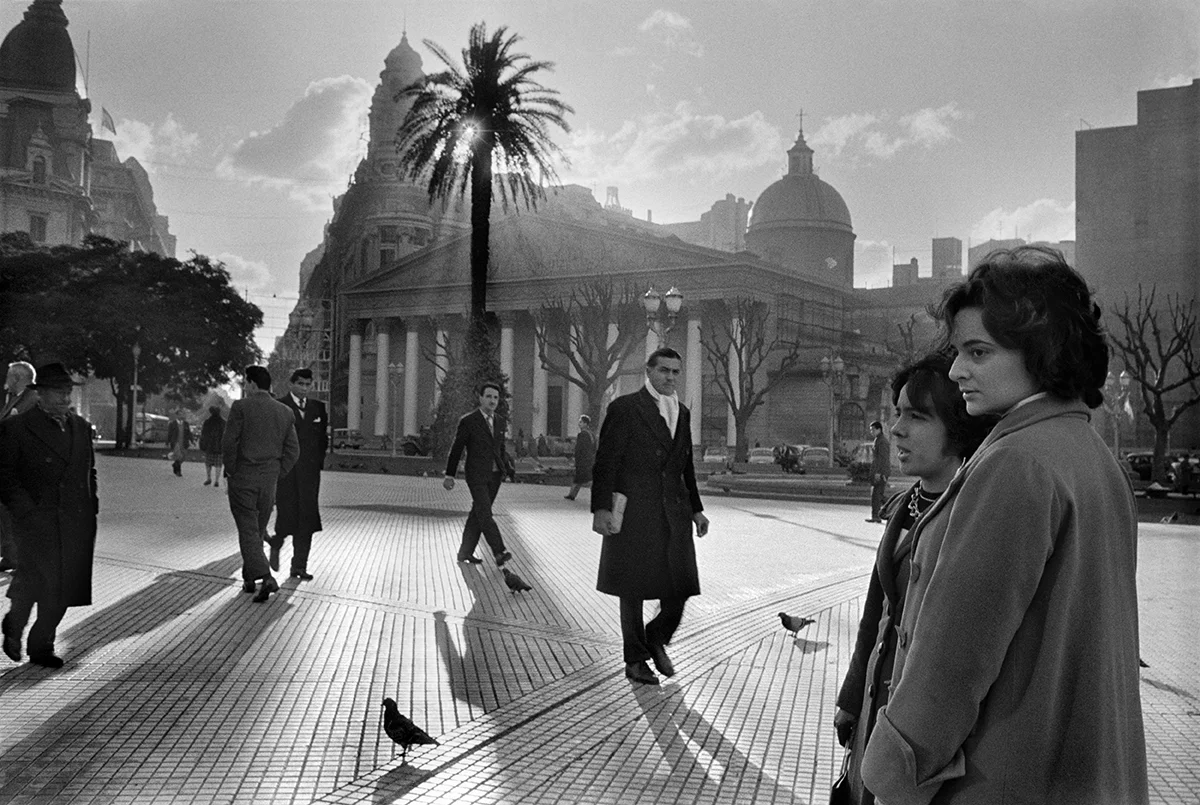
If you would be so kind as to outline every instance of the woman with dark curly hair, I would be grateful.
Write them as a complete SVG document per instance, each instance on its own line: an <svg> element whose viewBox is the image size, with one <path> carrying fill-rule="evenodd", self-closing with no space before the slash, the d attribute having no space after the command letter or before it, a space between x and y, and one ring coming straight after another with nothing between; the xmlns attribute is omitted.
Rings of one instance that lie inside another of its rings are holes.
<svg viewBox="0 0 1200 805"><path fill-rule="evenodd" d="M1061 803L1067 805L1136 805L1149 801L1139 685L1136 573L1137 523L1131 484L1089 422L1089 409L1099 406L1109 358L1098 310L1083 279L1055 251L1034 246L993 252L959 285L947 290L938 313L955 356L950 372L971 414L1000 416L989 436L912 530L912 559L888 703L880 714L863 759L862 779L880 803Z"/></svg>
<svg viewBox="0 0 1200 805"><path fill-rule="evenodd" d="M912 487L894 496L881 508L886 524L863 606L854 653L838 696L834 723L839 742L850 750L846 767L847 805L869 805L875 798L863 788L860 772L862 757L879 711L886 703L896 647L896 628L903 611L912 554L911 529L916 522L949 485L958 470L984 439L996 418L970 416L955 383L948 376L952 360L945 354L932 354L899 371L891 383L896 416L891 432L901 471L918 479Z"/></svg>

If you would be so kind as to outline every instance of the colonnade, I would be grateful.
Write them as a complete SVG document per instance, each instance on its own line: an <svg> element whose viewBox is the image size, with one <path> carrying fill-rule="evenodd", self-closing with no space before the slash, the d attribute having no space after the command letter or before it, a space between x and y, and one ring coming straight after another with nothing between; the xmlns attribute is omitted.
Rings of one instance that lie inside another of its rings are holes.
<svg viewBox="0 0 1200 805"><path fill-rule="evenodd" d="M446 368L447 330L438 325L433 334L436 365L432 366L421 358L422 338L429 339L428 328L422 329L418 319L381 318L374 321L375 383L374 393L375 409L371 428L364 428L361 399L363 394L364 320L353 321L349 334L347 428L380 437L390 434L393 399L390 372L393 326L404 331L402 408L396 423L397 435L417 433L421 424L418 407L421 389L432 387L432 398L435 405ZM528 384L531 394L529 432L531 436L546 434L548 425L549 372L542 366L534 337L531 375L518 378L514 375L514 354L517 338L516 321L501 314L499 355L501 370L514 386ZM703 348L701 344L701 321L698 313L686 317L683 382L679 390L681 398L691 411L692 443L700 444L703 403ZM576 422L587 406L583 391L576 383L566 383L564 435L574 435ZM635 390L643 383L640 378L624 377L614 384L613 396ZM659 335L653 330L648 330L645 343L647 356L659 346ZM728 427L729 443L733 442L734 422L730 411ZM609 340L616 338L616 325L610 325Z"/></svg>

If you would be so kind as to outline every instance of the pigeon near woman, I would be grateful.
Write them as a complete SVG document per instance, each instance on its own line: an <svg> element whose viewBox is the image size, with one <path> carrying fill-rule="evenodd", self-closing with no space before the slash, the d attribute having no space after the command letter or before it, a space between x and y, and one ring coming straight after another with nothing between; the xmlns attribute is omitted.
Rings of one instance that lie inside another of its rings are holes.
<svg viewBox="0 0 1200 805"><path fill-rule="evenodd" d="M384 731L393 742L402 747L402 762L406 762L407 751L414 745L438 745L438 742L417 726L408 718L399 712L396 702L390 698L385 698L383 702L384 712Z"/></svg>

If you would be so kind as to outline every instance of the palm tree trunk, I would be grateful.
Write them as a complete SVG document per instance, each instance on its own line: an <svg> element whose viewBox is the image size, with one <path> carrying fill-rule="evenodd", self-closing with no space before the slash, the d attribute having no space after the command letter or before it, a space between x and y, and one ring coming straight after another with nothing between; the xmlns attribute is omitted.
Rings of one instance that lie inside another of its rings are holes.
<svg viewBox="0 0 1200 805"><path fill-rule="evenodd" d="M471 220L472 232L470 258L471 262L471 326L481 331L486 327L486 300L490 253L490 217L492 198L492 145L485 140L478 143L472 156L471 177Z"/></svg>

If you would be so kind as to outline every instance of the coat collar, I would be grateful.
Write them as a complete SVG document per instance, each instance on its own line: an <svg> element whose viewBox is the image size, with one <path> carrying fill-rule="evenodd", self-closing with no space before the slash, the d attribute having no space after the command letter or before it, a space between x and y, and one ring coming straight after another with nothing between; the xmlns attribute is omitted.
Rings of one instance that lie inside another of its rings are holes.
<svg viewBox="0 0 1200 805"><path fill-rule="evenodd" d="M68 429L65 434L68 438L66 442L67 446L65 452L62 448L64 443L62 439L63 433L51 417L39 408L36 407L27 412L25 418L28 429L57 455L65 461L70 461L74 440L75 433L78 429L77 417L67 414Z"/></svg>
<svg viewBox="0 0 1200 805"><path fill-rule="evenodd" d="M659 441L669 448L673 446L674 440L654 398L644 386L635 395L638 403L637 408L640 415ZM680 403L680 422L682 422L683 407ZM680 428L677 422L676 436L679 435Z"/></svg>
<svg viewBox="0 0 1200 805"><path fill-rule="evenodd" d="M919 480L917 484L898 494L885 508L891 508L892 512L885 527L884 533L877 551L876 566L881 585L886 596L893 602L898 600L902 591L897 590L894 570L899 560L911 552L913 528L905 531L901 525L905 518L906 508L914 487L919 484Z"/></svg>
<svg viewBox="0 0 1200 805"><path fill-rule="evenodd" d="M953 501L965 480L995 445L1008 436L1040 422L1059 417L1072 417L1090 420L1090 411L1081 400L1066 400L1050 396L1033 400L1005 414L997 423L970 459L957 472L946 490L923 515L909 534L913 544L926 523L930 522L938 512Z"/></svg>

